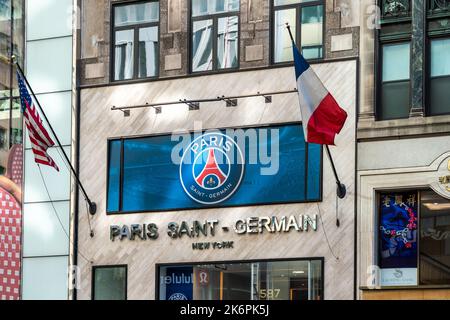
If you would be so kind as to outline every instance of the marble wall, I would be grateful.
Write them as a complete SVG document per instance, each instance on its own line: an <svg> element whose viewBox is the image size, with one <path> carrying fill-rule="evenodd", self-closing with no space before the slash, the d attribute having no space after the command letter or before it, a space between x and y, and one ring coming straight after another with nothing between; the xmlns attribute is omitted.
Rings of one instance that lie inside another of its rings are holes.
<svg viewBox="0 0 450 320"><path fill-rule="evenodd" d="M223 102L206 103L201 105L199 111L189 111L186 105L165 106L159 115L151 109L132 110L130 117L124 117L121 111L112 111L111 107L178 100L184 98L207 98L225 95L239 95L251 93L289 90L295 87L294 69L290 67L205 76L164 81L86 89L81 90L80 147L80 176L93 200L98 203L98 212L91 221L95 234L95 238L90 238L87 216L82 209L79 214L79 261L82 283L77 295L79 299L91 299L91 275L93 266L123 264L128 265L128 299L155 299L155 264L162 263L222 261L325 257L325 299L353 299L354 289L354 249L355 185L356 80L357 64L356 60L341 62L314 64L313 67L340 104L350 114L345 127L331 151L342 180L347 186L348 194L345 199L337 201L334 178L329 161L324 155L323 202L317 203L214 209L106 216L106 180L107 138L114 137L168 133L181 128L192 130L196 121L201 121L204 128L230 127L299 121L301 117L296 94L273 96L273 104L265 104L262 97L241 99L236 108L227 108ZM174 240L163 234L157 241L109 241L109 226L115 224L154 223L163 227L172 221L216 219L227 225L240 218L308 214L317 214L319 205L323 220L316 232L250 235L227 234L222 240L235 241L234 249L226 251L206 251L196 252L192 250L192 240L186 238ZM340 216L341 225L339 229L336 225L336 214ZM325 232L329 240L332 252L327 243ZM80 199L80 208L84 208L84 203Z"/></svg>

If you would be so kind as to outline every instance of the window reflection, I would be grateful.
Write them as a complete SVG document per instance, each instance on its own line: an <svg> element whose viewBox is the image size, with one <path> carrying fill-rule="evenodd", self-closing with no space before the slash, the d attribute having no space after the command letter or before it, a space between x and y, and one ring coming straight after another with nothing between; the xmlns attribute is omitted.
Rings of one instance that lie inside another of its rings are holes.
<svg viewBox="0 0 450 320"><path fill-rule="evenodd" d="M275 12L275 55L274 62L278 63L281 62L293 61L293 54L292 43L289 35L286 29L286 23L289 23L291 30L294 36L296 33L296 9L290 9L286 10L280 10Z"/></svg>
<svg viewBox="0 0 450 320"><path fill-rule="evenodd" d="M124 80L133 78L133 72L134 64L133 60L134 52L134 30L125 30L116 32L115 53L115 80Z"/></svg>
<svg viewBox="0 0 450 320"><path fill-rule="evenodd" d="M218 57L218 68L222 69L236 67L238 66L238 16L232 17L218 18L218 48L217 53Z"/></svg>
<svg viewBox="0 0 450 320"><path fill-rule="evenodd" d="M255 262L243 263L231 263L161 267L159 271L160 275L160 300L259 300L263 301L274 300L323 300L322 260L301 260L296 261Z"/></svg>
<svg viewBox="0 0 450 320"><path fill-rule="evenodd" d="M430 115L442 115L450 113L450 39L431 40L431 52L430 97Z"/></svg>
<svg viewBox="0 0 450 320"><path fill-rule="evenodd" d="M301 50L303 55L306 59L319 59L323 58L323 26L324 7L322 4L316 5L311 5L312 0L274 0L274 9L273 30L274 34L273 55L273 62L278 63L289 62L293 60L292 42L286 26L286 22L290 25L293 37L296 43Z"/></svg>
<svg viewBox="0 0 450 320"><path fill-rule="evenodd" d="M420 282L424 285L450 285L450 201L444 198L431 191L421 191L420 230Z"/></svg>
<svg viewBox="0 0 450 320"><path fill-rule="evenodd" d="M239 18L238 14L240 1L236 0L215 1L213 0L192 0L192 33L191 37L192 49L192 57L191 66L192 72L208 71L222 69L237 68L239 61L238 51L239 45Z"/></svg>
<svg viewBox="0 0 450 320"><path fill-rule="evenodd" d="M203 21L195 21L193 24L193 55L192 68L194 72L212 70L212 36L213 20L205 20Z"/></svg>
<svg viewBox="0 0 450 320"><path fill-rule="evenodd" d="M148 77L152 77L157 75L157 68L158 46L158 27L150 27L148 28L144 28L139 30L139 77L142 78Z"/></svg>
<svg viewBox="0 0 450 320"><path fill-rule="evenodd" d="M114 80L128 80L140 78L148 78L158 76L159 56L159 2L155 1L125 5L118 5L114 7L114 33L115 39L114 62Z"/></svg>

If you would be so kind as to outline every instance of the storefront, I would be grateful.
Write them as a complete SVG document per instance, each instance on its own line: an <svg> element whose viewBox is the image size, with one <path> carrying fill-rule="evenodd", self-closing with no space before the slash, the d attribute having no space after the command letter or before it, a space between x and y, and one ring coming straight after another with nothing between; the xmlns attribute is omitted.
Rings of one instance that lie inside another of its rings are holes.
<svg viewBox="0 0 450 320"><path fill-rule="evenodd" d="M347 186L348 196L341 200L336 198L336 186L329 161L320 146L305 144L296 94L273 95L269 104L264 97L240 98L236 107L228 107L222 102L202 103L196 111L183 104L162 108L162 114L147 108L133 110L128 118L121 112L111 110L112 106L135 105L148 100L156 102L178 100L184 97L207 98L226 94L243 95L254 91L265 92L283 91L296 85L292 67L276 68L136 84L85 89L81 90L80 155L81 179L98 205L98 213L88 221L84 212L80 212L78 245L81 285L77 291L79 299L100 299L291 300L354 299L354 221L356 60L313 65L319 75L349 114L349 119L332 152L342 180ZM89 225L96 235L91 239Z"/></svg>
<svg viewBox="0 0 450 320"><path fill-rule="evenodd" d="M360 172L359 176L361 196L359 203L361 215L358 234L359 272L360 297L364 299L437 299L450 297L450 190L449 186L450 164L450 155L448 151L433 160L430 165L405 168L383 169ZM415 158L414 163L425 163L436 154L442 153L443 138L436 138L415 139L417 145L428 144L428 154ZM409 143L406 139L404 143L396 143L396 148L401 150ZM401 159L391 159L389 166L395 166ZM385 148L389 149L389 144L384 143ZM384 162L380 160L379 165L383 166Z"/></svg>
<svg viewBox="0 0 450 320"><path fill-rule="evenodd" d="M286 300L323 300L323 259L308 260L304 260L225 262L189 265L157 265L159 284L159 290L156 296L161 300Z"/></svg>

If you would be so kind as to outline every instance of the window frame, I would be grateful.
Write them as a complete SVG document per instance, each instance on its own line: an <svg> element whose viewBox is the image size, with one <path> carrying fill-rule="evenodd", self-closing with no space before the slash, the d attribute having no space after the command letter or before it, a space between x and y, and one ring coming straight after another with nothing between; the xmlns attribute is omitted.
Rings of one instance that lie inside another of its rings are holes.
<svg viewBox="0 0 450 320"><path fill-rule="evenodd" d="M321 261L321 289L322 297L321 301L326 300L325 295L325 261L326 261L324 257L304 257L300 258L273 259L262 259L240 260L236 260L197 262L175 263L155 263L155 301L165 301L160 299L160 269L164 267L190 266L203 265L213 265L228 264L261 263L291 262L294 261Z"/></svg>
<svg viewBox="0 0 450 320"><path fill-rule="evenodd" d="M412 96L412 78L411 80L413 70L411 62L412 60L412 52L411 39L407 38L403 38L391 41L384 41L378 38L377 40L375 63L374 63L376 70L375 75L376 79L375 84L376 98L375 107L375 121L390 121L395 120L408 119L409 115L405 118L406 117L391 119L385 119L381 118L382 100L383 86L385 82L383 82L383 57L384 59L383 51L383 47L387 45L394 45L409 44L410 48L409 53L410 58L409 71L409 95L408 97L410 110L411 110ZM404 82L407 80L396 80L392 81L388 81L385 83L391 83Z"/></svg>
<svg viewBox="0 0 450 320"><path fill-rule="evenodd" d="M272 205L295 204L299 204L318 203L323 201L324 155L323 146L320 150L320 157L321 163L320 165L319 190L318 198L313 200L307 200L308 196L308 191L309 155L309 143L305 142L305 201L285 202L265 202L254 204L242 204L224 207L219 205L211 207L209 206L195 209L191 208L186 208L155 210L123 211L123 188L124 166L124 141L129 140L164 136L171 135L171 132L162 133L147 134L124 137L125 136L109 137L106 142L107 144L107 150L105 158L106 164L106 169L105 173L106 177L106 183L105 190L106 194L105 207L106 216L138 214L146 214L167 212L180 211L205 210L212 209L227 209L247 207L252 207ZM119 196L118 211L108 211L109 197L109 183L110 161L111 141L121 141L120 169L119 186ZM296 121L291 122L282 123L274 123L262 125L251 125L231 127L224 127L216 128L217 130L236 129L267 128L281 126L291 126L296 125L303 126L302 122ZM194 131L189 131L189 133L194 133Z"/></svg>
<svg viewBox="0 0 450 320"><path fill-rule="evenodd" d="M377 289L381 290L390 289L416 289L439 288L450 288L450 285L445 284L437 285L434 284L428 285L421 284L421 266L420 268L421 258L420 250L421 242L421 221L422 217L421 208L421 193L429 190L437 195L440 195L431 188L420 187L415 189L411 188L400 187L395 189L379 189L375 190L375 198L376 202L375 211L375 227L373 232L375 241L375 251L372 256L374 263L379 269L381 275L381 268L379 267L381 258L380 242L381 198L381 194L392 193L402 193L413 192L417 194L417 285L410 285L386 286L380 285Z"/></svg>
<svg viewBox="0 0 450 320"><path fill-rule="evenodd" d="M110 81L115 83L128 82L134 82L159 79L160 73L160 62L161 54L160 50L161 46L161 0L139 0L137 1L123 1L111 4L110 15L110 59ZM139 38L139 30L151 27L158 27L157 57L155 58L156 68L156 75L149 77L139 77L139 52L138 48ZM125 31L127 30L133 30L134 34L133 43L133 78L128 79L115 80L115 64L116 58L115 53L116 31ZM149 3L154 2L159 3L158 22L151 22L136 24L132 24L124 26L118 27L115 26L115 8L125 6Z"/></svg>
<svg viewBox="0 0 450 320"><path fill-rule="evenodd" d="M197 16L193 18L193 9L192 11L193 1L189 0L188 3L188 38L189 36L188 45L188 69L190 75L197 75L199 74L204 75L235 71L240 69L241 41L241 0L239 3L239 9L235 11L224 12ZM236 67L226 68L218 68L217 65L218 40L217 42L218 30L218 20L221 18L232 17L237 15L238 21L238 34L237 57L238 59ZM212 69L203 71L193 71L193 26L195 21L203 21L206 20L213 20L212 49Z"/></svg>
<svg viewBox="0 0 450 320"><path fill-rule="evenodd" d="M425 83L424 87L425 95L425 116L428 117L443 116L450 115L450 104L448 112L440 114L432 114L431 93L431 80L435 78L443 78L445 77L450 78L450 74L445 76L432 77L431 74L432 56L431 52L432 48L432 42L436 40L446 40L446 39L450 40L450 33L446 34L436 35L427 35L425 45L425 53L427 58L425 68Z"/></svg>
<svg viewBox="0 0 450 320"><path fill-rule="evenodd" d="M289 9L296 9L296 20L297 24L296 29L296 33L294 37L296 44L300 51L302 52L301 43L301 28L302 30L301 12L304 7L308 7L322 5L323 7L323 15L322 38L322 57L315 59L308 59L307 61L311 63L323 61L325 60L326 52L326 48L325 44L326 40L326 1L322 0L319 0L302 3L297 3L285 5L275 6L275 0L269 0L270 9L270 13L269 20L270 28L269 45L270 49L269 56L270 65L275 66L292 66L294 63L294 61L279 62L275 62L275 31L276 33L275 19L276 11L284 10Z"/></svg>
<svg viewBox="0 0 450 320"><path fill-rule="evenodd" d="M450 7L442 10L435 7L432 8L431 5L432 0L426 0L426 7L424 12L425 16L424 18L426 27L425 34L425 40L424 44L425 56L426 57L424 75L424 82L425 100L424 112L426 117L443 116L450 115L450 107L447 113L433 115L431 111L432 106L431 103L431 78L432 80L431 72L432 60L431 51L432 41L450 39L450 32L447 28L443 28L431 30L430 25L432 22L442 18L443 19L450 19ZM450 75L446 76L450 78Z"/></svg>
<svg viewBox="0 0 450 320"><path fill-rule="evenodd" d="M95 273L97 269L105 269L124 268L125 270L125 300L122 301L127 301L128 299L128 265L99 265L97 266L92 266L91 281L91 299L92 301L96 301L95 296Z"/></svg>

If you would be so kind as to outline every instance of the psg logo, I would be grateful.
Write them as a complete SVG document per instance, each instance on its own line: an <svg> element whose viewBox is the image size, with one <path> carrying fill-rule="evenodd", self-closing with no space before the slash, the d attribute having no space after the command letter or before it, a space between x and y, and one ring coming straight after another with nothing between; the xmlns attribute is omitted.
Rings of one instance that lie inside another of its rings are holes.
<svg viewBox="0 0 450 320"><path fill-rule="evenodd" d="M180 167L180 178L183 188L188 196L195 201L202 204L211 205L218 204L230 198L239 186L242 180L244 172L244 158L241 150L234 140L228 136L220 133L209 133L203 135L192 142L186 150L183 155Z"/></svg>

